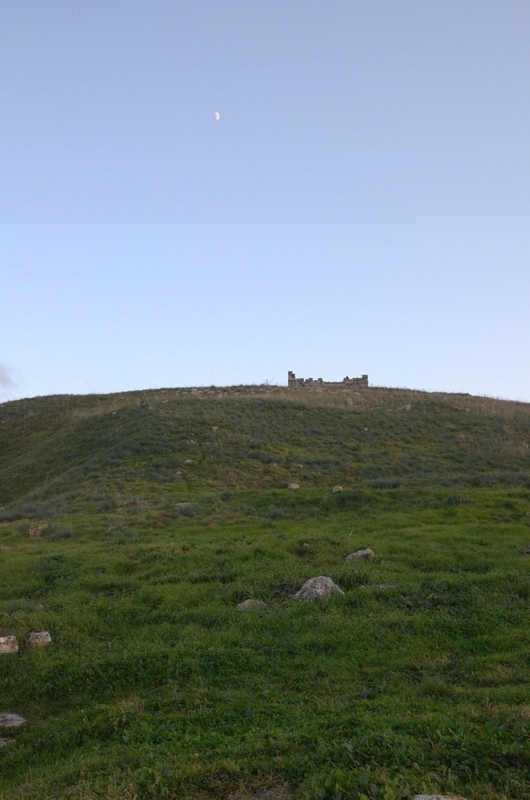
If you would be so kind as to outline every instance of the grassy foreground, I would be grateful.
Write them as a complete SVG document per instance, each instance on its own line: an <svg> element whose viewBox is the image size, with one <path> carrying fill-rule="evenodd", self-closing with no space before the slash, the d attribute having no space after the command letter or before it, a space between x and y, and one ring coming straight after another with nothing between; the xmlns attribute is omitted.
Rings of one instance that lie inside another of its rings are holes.
<svg viewBox="0 0 530 800"><path fill-rule="evenodd" d="M0 797L14 799L250 798L269 788L301 798L404 800L422 791L460 793L470 800L521 800L530 796L529 594L530 590L530 409L527 405L454 395L435 395L394 390L318 392L242 387L229 390L165 390L108 396L39 398L0 405L0 634L17 636L22 647L17 655L0 655L0 711L23 714L27 725L0 733L13 741L0 749ZM327 574L346 592L323 603L298 604L289 598L308 577ZM54 643L41 652L24 646L28 632L49 629ZM377 554L370 563L345 563L344 556L367 546ZM267 610L236 612L237 603L252 596L268 602ZM47 525L39 536L28 536L36 524Z"/></svg>

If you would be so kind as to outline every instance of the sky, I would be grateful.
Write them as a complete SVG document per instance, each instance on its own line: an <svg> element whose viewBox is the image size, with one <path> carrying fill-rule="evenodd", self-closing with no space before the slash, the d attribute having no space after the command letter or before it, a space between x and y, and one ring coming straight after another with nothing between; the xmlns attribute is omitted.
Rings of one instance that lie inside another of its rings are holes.
<svg viewBox="0 0 530 800"><path fill-rule="evenodd" d="M106 0L0 0L0 401L38 395L103 392L179 386L286 383L288 369L300 376L335 380L367 374L372 385L461 392L530 401L530 3L526 0Z"/></svg>

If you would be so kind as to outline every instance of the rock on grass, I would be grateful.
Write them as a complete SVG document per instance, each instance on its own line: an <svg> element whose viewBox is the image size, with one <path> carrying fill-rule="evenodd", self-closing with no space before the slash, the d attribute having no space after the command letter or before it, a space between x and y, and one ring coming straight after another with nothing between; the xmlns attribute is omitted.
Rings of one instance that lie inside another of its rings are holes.
<svg viewBox="0 0 530 800"><path fill-rule="evenodd" d="M18 727L27 721L21 716L15 713L0 713L0 727Z"/></svg>
<svg viewBox="0 0 530 800"><path fill-rule="evenodd" d="M260 610L267 608L267 603L258 599L252 598L237 604L237 610L241 612L252 608Z"/></svg>
<svg viewBox="0 0 530 800"><path fill-rule="evenodd" d="M374 551L369 548L365 548L354 552L345 557L345 562L359 561L363 561L372 559L375 555Z"/></svg>
<svg viewBox="0 0 530 800"><path fill-rule="evenodd" d="M28 635L28 645L34 647L45 647L52 642L50 633L47 631L41 631L39 632L30 632Z"/></svg>
<svg viewBox="0 0 530 800"><path fill-rule="evenodd" d="M412 800L466 800L462 796L452 795L437 795L439 794L433 795L421 794L413 797Z"/></svg>
<svg viewBox="0 0 530 800"><path fill-rule="evenodd" d="M10 635L8 636L0 637L0 654L6 654L17 653L19 649L17 640L16 636Z"/></svg>
<svg viewBox="0 0 530 800"><path fill-rule="evenodd" d="M345 594L339 586L335 584L331 578L324 576L319 576L306 581L298 592L294 595L292 599L303 602L318 600L324 600L332 594L335 593Z"/></svg>

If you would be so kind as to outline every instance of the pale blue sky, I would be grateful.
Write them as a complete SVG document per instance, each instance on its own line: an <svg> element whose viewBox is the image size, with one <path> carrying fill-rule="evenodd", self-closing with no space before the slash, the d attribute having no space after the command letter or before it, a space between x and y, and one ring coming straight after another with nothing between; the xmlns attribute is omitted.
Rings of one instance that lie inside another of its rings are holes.
<svg viewBox="0 0 530 800"><path fill-rule="evenodd" d="M0 399L54 393L103 392L156 387L286 381L286 372L334 380L367 372L373 384L488 394L530 401L530 2L524 0L16 0L0 0Z"/></svg>

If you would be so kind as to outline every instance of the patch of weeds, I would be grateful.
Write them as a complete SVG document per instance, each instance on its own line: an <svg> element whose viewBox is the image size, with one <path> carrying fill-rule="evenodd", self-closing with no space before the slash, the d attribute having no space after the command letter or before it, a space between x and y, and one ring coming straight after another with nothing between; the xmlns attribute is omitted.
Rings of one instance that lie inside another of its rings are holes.
<svg viewBox="0 0 530 800"><path fill-rule="evenodd" d="M42 558L30 567L30 570L35 573L48 585L54 584L61 580L71 577L74 571L73 566L69 563L64 555L60 554Z"/></svg>
<svg viewBox="0 0 530 800"><path fill-rule="evenodd" d="M347 591L369 584L371 580L370 574L367 570L361 569L353 569L344 567L338 571L332 573L332 579L342 590Z"/></svg>
<svg viewBox="0 0 530 800"><path fill-rule="evenodd" d="M417 568L419 572L426 573L435 572L437 568L433 566L428 564L420 564Z"/></svg>
<svg viewBox="0 0 530 800"><path fill-rule="evenodd" d="M233 582L237 579L237 575L231 571L191 571L185 577L186 580L193 584L208 583L215 583L228 584Z"/></svg>
<svg viewBox="0 0 530 800"><path fill-rule="evenodd" d="M56 542L72 538L74 534L72 528L64 528L53 525L49 525L44 533L44 538L51 542Z"/></svg>
<svg viewBox="0 0 530 800"><path fill-rule="evenodd" d="M370 488L378 490L386 490L397 489L401 487L402 483L399 479L395 477L390 476L388 477L381 477L374 480L370 481Z"/></svg>
<svg viewBox="0 0 530 800"><path fill-rule="evenodd" d="M302 540L300 540L295 550L295 554L300 558L307 557L311 554L311 549L310 545L306 542Z"/></svg>
<svg viewBox="0 0 530 800"><path fill-rule="evenodd" d="M294 580L286 578L278 578L269 588L269 593L271 597L281 599L288 599L298 591L304 583L303 579Z"/></svg>
<svg viewBox="0 0 530 800"><path fill-rule="evenodd" d="M253 596L253 591L251 586L247 586L240 582L231 582L233 583L224 584L220 592L220 597L222 601L230 604L231 605L235 605Z"/></svg>
<svg viewBox="0 0 530 800"><path fill-rule="evenodd" d="M393 598L393 603L399 607L407 609L443 610L455 617L467 618L471 613L473 592L471 586L464 584L453 584L443 581L427 581L422 584L421 591L412 591L407 595L399 595Z"/></svg>
<svg viewBox="0 0 530 800"><path fill-rule="evenodd" d="M114 498L109 496L103 499L100 503L97 509L99 513L104 513L115 510L118 506Z"/></svg>
<svg viewBox="0 0 530 800"><path fill-rule="evenodd" d="M364 686L357 691L357 696L362 699L373 699L380 695L383 687L371 686Z"/></svg>
<svg viewBox="0 0 530 800"><path fill-rule="evenodd" d="M176 503L175 508L181 516L188 517L192 517L196 515L199 511L199 507L197 503L185 502L181 503Z"/></svg>
<svg viewBox="0 0 530 800"><path fill-rule="evenodd" d="M285 512L283 509L275 507L271 507L267 512L267 516L272 520L276 520L281 519L285 516Z"/></svg>
<svg viewBox="0 0 530 800"><path fill-rule="evenodd" d="M360 767L355 746L349 742L344 742L328 754L328 766L322 768L305 782L300 795L304 800L404 800L410 796L410 790L405 780L400 778L391 780L381 768Z"/></svg>
<svg viewBox="0 0 530 800"><path fill-rule="evenodd" d="M454 697L455 693L453 688L447 684L441 679L437 677L427 677L418 684L418 693L423 696L428 697L442 699L450 699Z"/></svg>
<svg viewBox="0 0 530 800"><path fill-rule="evenodd" d="M457 494L452 494L446 498L446 504L449 506L456 506L465 504L469 501Z"/></svg>
<svg viewBox="0 0 530 800"><path fill-rule="evenodd" d="M112 544L126 544L139 541L140 535L137 531L121 526L111 526L106 532L112 534Z"/></svg>
<svg viewBox="0 0 530 800"><path fill-rule="evenodd" d="M43 606L41 604L29 601L24 600L22 601L14 601L7 603L4 607L3 613L7 616L11 616L19 612L32 612L36 610L42 610Z"/></svg>
<svg viewBox="0 0 530 800"><path fill-rule="evenodd" d="M40 502L34 501L28 501L17 504L7 509L3 509L0 513L0 521L10 521L26 519L33 519L46 518L64 515L71 513L71 507L64 499L52 499L54 500Z"/></svg>
<svg viewBox="0 0 530 800"><path fill-rule="evenodd" d="M17 527L17 531L22 534L27 535L29 534L29 531L31 526L27 523L20 523Z"/></svg>
<svg viewBox="0 0 530 800"><path fill-rule="evenodd" d="M131 559L131 564L139 567L156 563L166 563L171 560L166 553L163 553L156 550L144 550L136 553Z"/></svg>
<svg viewBox="0 0 530 800"><path fill-rule="evenodd" d="M336 493L331 496L332 505L338 509L353 509L365 506L369 501L369 494L360 490L355 491L345 491ZM329 498L326 498L327 502L331 502Z"/></svg>

